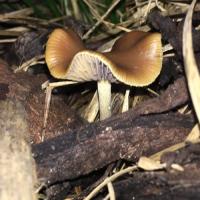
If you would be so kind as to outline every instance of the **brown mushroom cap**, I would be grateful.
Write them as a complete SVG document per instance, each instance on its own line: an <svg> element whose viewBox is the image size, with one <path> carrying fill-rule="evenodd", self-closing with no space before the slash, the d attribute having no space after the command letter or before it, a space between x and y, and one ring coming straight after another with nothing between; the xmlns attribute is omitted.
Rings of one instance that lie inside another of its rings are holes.
<svg viewBox="0 0 200 200"><path fill-rule="evenodd" d="M111 51L106 53L100 53L88 50L84 50L84 47L80 39L77 35L70 31L66 32L59 29L52 33L47 43L46 58L47 64L52 75L58 78L67 79L77 81L107 80L114 82L117 80L133 86L146 86L153 82L160 73L162 64L162 55L161 36L157 33L148 33L137 31L133 31L126 34L116 41Z"/></svg>
<svg viewBox="0 0 200 200"><path fill-rule="evenodd" d="M58 78L62 78L66 71L69 66L67 65L69 64L76 53L84 49L84 46L82 41L78 35L76 33L69 29L65 30L57 28L50 35L47 44L46 43L45 59L50 72L54 77Z"/></svg>
<svg viewBox="0 0 200 200"><path fill-rule="evenodd" d="M114 47L114 51L108 52L104 54L107 58L112 61L113 64L111 70L117 79L129 85L136 86L145 86L151 84L157 77L160 73L162 65L162 54L161 35L158 33L148 33L140 32L142 37L138 37L138 41L133 41L132 43L133 45L129 44L127 38L121 38L119 42L115 43ZM120 48L119 52L116 48ZM124 42L123 44L123 39L125 39Z"/></svg>
<svg viewBox="0 0 200 200"><path fill-rule="evenodd" d="M123 35L123 36L116 40L112 48L112 51L121 51L126 50L131 47L133 46L141 40L146 36L150 34L148 32L138 31L130 31L132 32L128 32L124 34Z"/></svg>

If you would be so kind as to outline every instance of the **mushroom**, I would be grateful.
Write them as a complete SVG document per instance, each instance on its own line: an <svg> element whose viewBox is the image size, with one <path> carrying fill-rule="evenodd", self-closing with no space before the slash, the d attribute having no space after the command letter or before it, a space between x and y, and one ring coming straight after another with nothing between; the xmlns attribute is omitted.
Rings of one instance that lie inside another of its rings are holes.
<svg viewBox="0 0 200 200"><path fill-rule="evenodd" d="M135 86L146 86L152 83L160 73L162 64L162 56L161 35L158 33L149 33L138 31L132 31L127 33L115 42L110 52L102 53L86 49L77 34L70 30L57 29L52 32L49 38L46 46L45 59L50 72L55 78L66 79L79 82L92 81L97 81L97 85L100 109L100 119L102 120L109 117L111 114L110 101L111 103L111 82L121 82L128 85Z"/></svg>

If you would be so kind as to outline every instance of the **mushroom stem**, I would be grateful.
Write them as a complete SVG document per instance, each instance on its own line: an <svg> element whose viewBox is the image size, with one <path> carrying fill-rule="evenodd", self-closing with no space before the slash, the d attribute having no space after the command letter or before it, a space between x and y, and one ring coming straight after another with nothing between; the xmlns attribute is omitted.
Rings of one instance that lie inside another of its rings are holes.
<svg viewBox="0 0 200 200"><path fill-rule="evenodd" d="M100 82L99 80L97 84L98 88L99 105L100 115L100 120L103 120L111 116L111 83L107 80L101 80Z"/></svg>

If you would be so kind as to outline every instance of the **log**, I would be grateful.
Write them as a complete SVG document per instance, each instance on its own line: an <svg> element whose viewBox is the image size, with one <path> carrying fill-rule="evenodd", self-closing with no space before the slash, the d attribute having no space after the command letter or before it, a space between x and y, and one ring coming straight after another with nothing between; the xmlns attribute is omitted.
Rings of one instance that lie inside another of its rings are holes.
<svg viewBox="0 0 200 200"><path fill-rule="evenodd" d="M187 88L186 81L184 77L180 77L182 78L177 79L174 83L168 86L168 88L157 97L156 98L152 98L143 102L136 107L134 108L133 113L135 116L151 114L160 113L166 112L176 108L185 104L189 101L189 94Z"/></svg>
<svg viewBox="0 0 200 200"><path fill-rule="evenodd" d="M28 125L28 129L30 133L30 142L35 143L41 142L41 137L43 130L44 113L45 93L41 88L42 83L43 83L48 79L46 75L42 74L35 75L31 75L27 73L19 73L15 74L10 70L8 65L4 62L0 60L0 99L5 100L8 98L13 98L19 101L22 105L25 110L26 114L26 118ZM45 139L54 137L63 133L76 128L86 123L83 119L76 114L66 103L66 99L63 95L57 96L53 95L50 108L48 119L47 126L45 130Z"/></svg>
<svg viewBox="0 0 200 200"><path fill-rule="evenodd" d="M133 172L132 177L119 181L118 181L113 184L116 196L116 199L124 200L133 198L142 200L145 199L177 199L181 200L190 199L200 199L200 170L199 166L200 158L200 144L192 144L180 150L171 153L167 157L169 161L169 158L171 163L177 163L183 167L184 171L178 171L173 169L169 167L166 171L140 172ZM95 199L103 199L99 197Z"/></svg>
<svg viewBox="0 0 200 200"><path fill-rule="evenodd" d="M30 147L27 141L29 136L28 127L25 114L26 115L25 111L20 103L17 101L6 100L8 101L0 101L0 138L1 136L0 145L0 199L3 200L17 199L24 200L37 200L34 187L36 183L36 173L34 160L33 160Z"/></svg>
<svg viewBox="0 0 200 200"><path fill-rule="evenodd" d="M71 132L68 132L60 137L48 141L39 145L33 146L33 151L38 167L38 175L44 178L50 183L60 180L72 179L81 175L87 174L93 171L101 168L112 162L121 158L136 160L144 152L148 154L156 152L162 148L166 147L181 141L188 133L193 123L193 121L185 122L189 119L185 116L179 115L172 116L181 121L180 125L178 121L172 121L173 127L170 128L171 118L167 115L161 115L162 118L159 119L160 115L150 115L158 113L166 112L186 103L189 99L186 83L184 78L180 78L172 84L158 97L150 99L140 104L132 110L116 116L102 122L89 125ZM154 136L158 136L154 149L152 143L149 139ZM176 133L177 129L176 128L185 130L178 135ZM190 124L190 127L185 128L184 124ZM132 159L132 152L136 156ZM162 120L167 120L165 125ZM157 120L158 125L157 126L154 120ZM158 130L159 123L161 127ZM146 124L141 122L146 121ZM66 172L63 175L62 171ZM146 117L142 115L149 115ZM151 125L154 127L151 129ZM159 143L161 144L159 149Z"/></svg>
<svg viewBox="0 0 200 200"><path fill-rule="evenodd" d="M121 118L117 117L113 117L107 120L89 125L80 129L72 131L42 143L33 146L32 150L37 166L38 178L44 178L48 184L52 184L56 182L73 179L99 169L109 164L110 163L120 159L125 159L131 161L135 161L142 155L150 155L179 142L183 141L184 139L190 131L194 123L193 119L191 117L174 113L143 116L133 118L134 114L130 111L128 115L121 115Z"/></svg>

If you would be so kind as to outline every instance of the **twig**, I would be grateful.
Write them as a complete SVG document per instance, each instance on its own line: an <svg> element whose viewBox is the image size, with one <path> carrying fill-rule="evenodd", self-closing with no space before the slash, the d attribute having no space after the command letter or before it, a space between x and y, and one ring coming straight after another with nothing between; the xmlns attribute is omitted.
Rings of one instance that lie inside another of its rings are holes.
<svg viewBox="0 0 200 200"><path fill-rule="evenodd" d="M88 39L89 35L99 26L102 22L110 13L120 1L121 0L116 0L105 13L101 18L101 19L97 21L95 25L87 32L85 34L83 37L83 39Z"/></svg>
<svg viewBox="0 0 200 200"><path fill-rule="evenodd" d="M99 104L97 90L94 94L92 99L88 106L86 108L83 114L83 118L87 120L87 121L91 123L92 121L93 123L95 119L99 110Z"/></svg>
<svg viewBox="0 0 200 200"><path fill-rule="evenodd" d="M93 197L105 186L110 182L113 181L124 174L131 172L137 169L138 168L135 164L134 166L129 167L118 172L107 178L98 186L83 200L89 200Z"/></svg>
<svg viewBox="0 0 200 200"><path fill-rule="evenodd" d="M77 20L80 20L81 18L81 16L78 4L77 0L71 0L71 3L73 10L74 15Z"/></svg>
<svg viewBox="0 0 200 200"><path fill-rule="evenodd" d="M126 91L124 97L124 101L122 107L122 112L125 112L129 110L129 101L130 89L126 89Z"/></svg>
<svg viewBox="0 0 200 200"><path fill-rule="evenodd" d="M111 182L110 181L107 185L109 193L110 200L115 200L116 198L115 199L115 194L113 186Z"/></svg>
<svg viewBox="0 0 200 200"><path fill-rule="evenodd" d="M14 71L15 73L21 71L22 70L27 71L27 69L31 66L38 64L42 64L46 63L43 61L39 61L44 58L44 55L38 55L40 56L35 56L35 57L25 62Z"/></svg>
<svg viewBox="0 0 200 200"><path fill-rule="evenodd" d="M33 9L31 8L27 8L23 9L15 11L9 13L1 14L0 17L0 21L3 22L8 20L8 18L13 17L30 16L29 15L33 14Z"/></svg>
<svg viewBox="0 0 200 200"><path fill-rule="evenodd" d="M130 32L132 30L130 29L129 29L120 25L114 24L110 22L103 20L102 19L102 24L103 23L107 26L109 26L114 27L118 29L126 32ZM101 17L98 13L96 9L92 7L90 3L89 4L88 0L83 0L88 6L90 9L92 13L97 20L97 21L100 20L101 20Z"/></svg>
<svg viewBox="0 0 200 200"><path fill-rule="evenodd" d="M65 81L50 83L48 81L42 84L42 89L46 89L45 105L44 112L44 113L43 130L41 138L43 139L41 139L43 142L45 135L45 130L47 125L47 121L49 112L51 99L52 91L55 88L60 86L64 86L72 84L76 84L78 82L70 81Z"/></svg>
<svg viewBox="0 0 200 200"><path fill-rule="evenodd" d="M16 39L2 39L1 38L0 43L12 43L16 41Z"/></svg>

